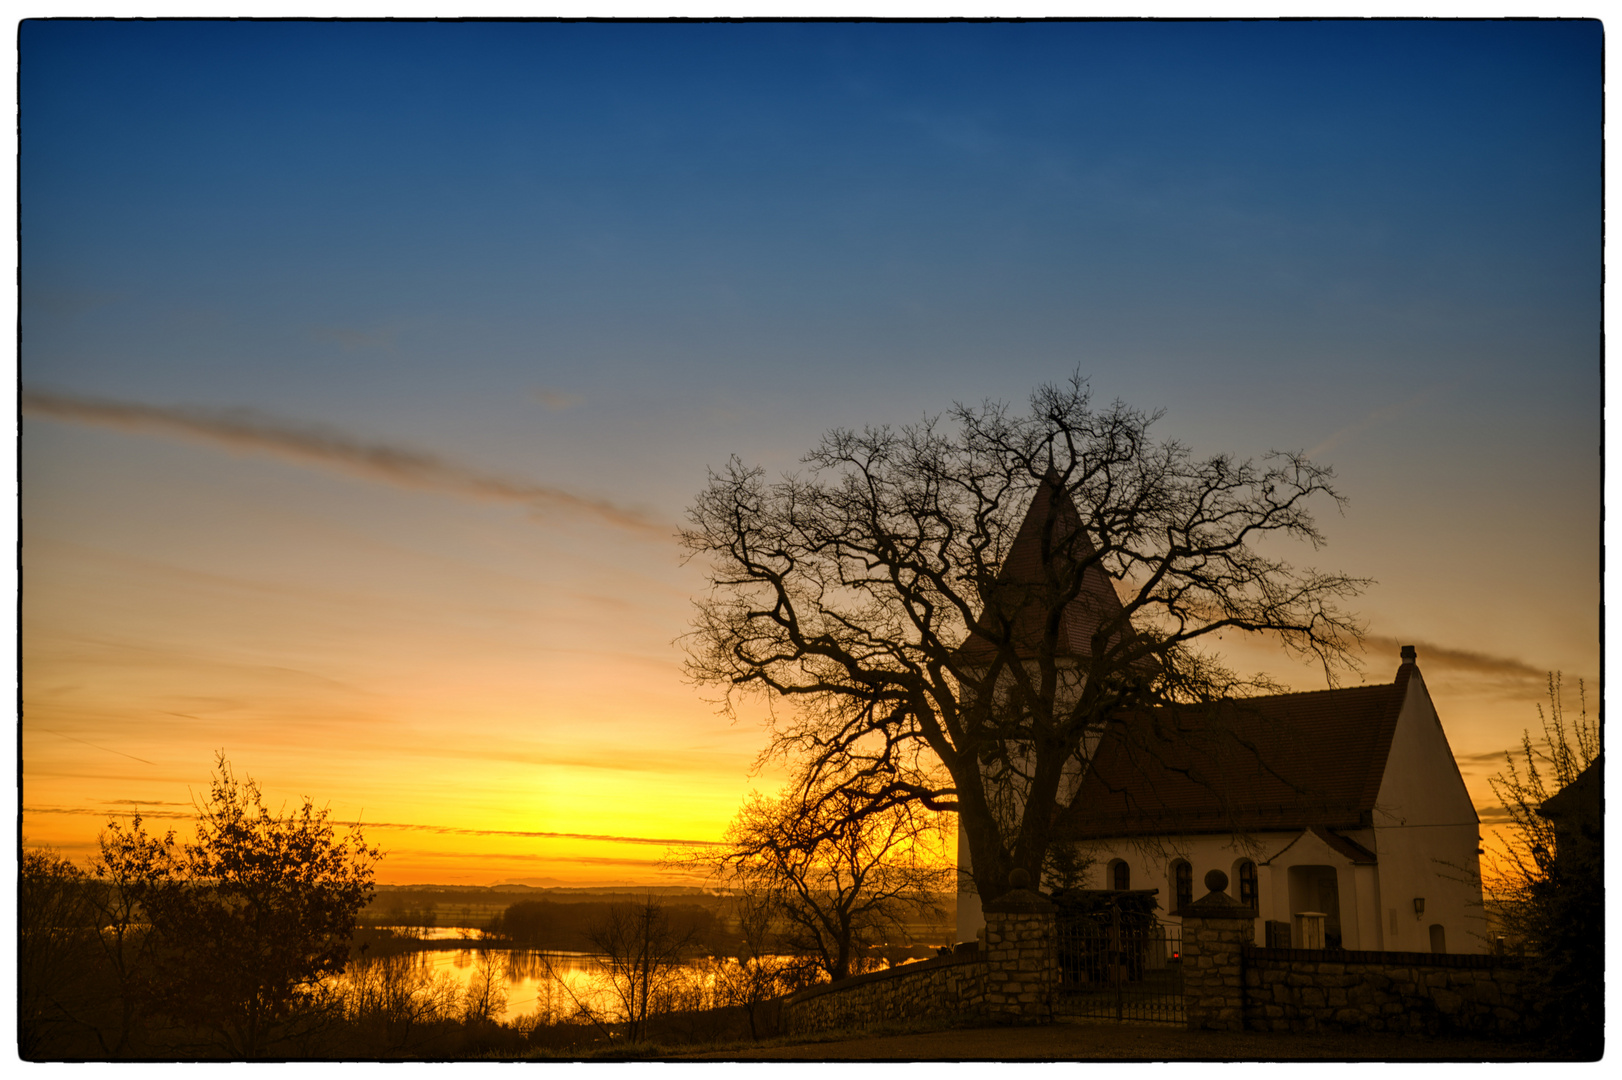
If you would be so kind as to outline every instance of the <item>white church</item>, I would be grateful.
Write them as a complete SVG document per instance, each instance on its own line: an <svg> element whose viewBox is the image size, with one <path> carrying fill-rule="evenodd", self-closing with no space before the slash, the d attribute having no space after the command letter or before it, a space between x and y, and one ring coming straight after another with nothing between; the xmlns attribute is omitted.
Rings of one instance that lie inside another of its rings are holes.
<svg viewBox="0 0 1622 1080"><path fill-rule="evenodd" d="M1488 951L1478 872L1479 822L1411 647L1404 648L1392 683L1242 699L1213 708L1165 710L1118 725L1096 748L1079 780L1086 817L1065 835L1090 860L1081 888L1157 890L1158 918L1177 924L1180 909L1204 893L1203 876L1214 868L1228 874L1229 894L1256 910L1256 943L1280 947L1472 953ZM1046 490L1039 492L1006 564L1031 561L1029 548L1046 510ZM958 895L958 940L974 940L984 924L979 898L969 888ZM971 882L969 845L959 833L959 880ZM1091 604L1114 593L1101 581L1088 592ZM1091 627L1077 626L1068 639L1078 645L1089 640Z"/></svg>

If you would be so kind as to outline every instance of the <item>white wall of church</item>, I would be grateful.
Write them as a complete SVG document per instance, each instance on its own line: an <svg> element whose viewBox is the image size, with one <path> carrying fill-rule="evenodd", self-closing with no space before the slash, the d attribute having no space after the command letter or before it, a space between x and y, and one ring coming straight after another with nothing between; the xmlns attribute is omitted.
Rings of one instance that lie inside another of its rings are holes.
<svg viewBox="0 0 1622 1080"><path fill-rule="evenodd" d="M1478 885L1480 832L1475 811L1421 677L1416 671L1410 678L1408 696L1398 720L1386 770L1374 810L1373 848L1378 854L1381 886L1381 928L1386 950L1432 951L1432 926L1441 926L1447 952L1476 953L1490 951ZM1417 910L1416 900L1423 900L1423 912Z"/></svg>
<svg viewBox="0 0 1622 1080"><path fill-rule="evenodd" d="M1195 900L1205 894L1204 875L1220 868L1229 878L1228 893L1238 899L1240 862L1249 858L1257 864L1257 943L1265 944L1265 921L1293 922L1294 913L1334 906L1344 949L1430 952L1440 942L1448 953L1488 952L1480 893L1477 884L1480 825L1421 675L1412 672L1375 805L1373 827L1342 833L1376 855L1377 863L1360 865L1309 831L1301 830L1243 836L1216 834L1098 842L1082 888L1114 888L1109 869L1116 860L1127 864L1133 889L1156 889L1161 919L1176 923L1173 865L1179 857L1191 863ZM974 940L984 925L980 896L959 891L957 925L959 941ZM1334 872L1333 904L1325 902L1321 884L1324 874L1306 867L1328 867ZM973 867L965 836L959 831L959 867L966 880ZM1295 890L1291 888L1291 869L1297 869Z"/></svg>

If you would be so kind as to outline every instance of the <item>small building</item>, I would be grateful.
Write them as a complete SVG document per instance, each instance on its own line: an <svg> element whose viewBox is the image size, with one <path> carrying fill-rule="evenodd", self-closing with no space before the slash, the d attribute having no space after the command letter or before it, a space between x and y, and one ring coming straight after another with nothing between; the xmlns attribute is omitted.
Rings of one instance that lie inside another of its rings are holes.
<svg viewBox="0 0 1622 1080"><path fill-rule="evenodd" d="M1117 724L1096 749L1079 794L1088 816L1065 836L1093 859L1082 886L1100 889L1157 889L1164 921L1175 923L1209 869L1228 873L1231 895L1255 908L1257 944L1306 947L1322 944L1353 950L1486 952L1478 874L1479 822L1411 648L1405 647L1393 683L1252 698L1199 708L1166 709ZM960 937L983 926L977 897L959 896Z"/></svg>
<svg viewBox="0 0 1622 1080"><path fill-rule="evenodd" d="M1231 894L1255 908L1257 943L1301 947L1323 944L1353 950L1483 952L1487 947L1478 871L1480 824L1411 648L1404 647L1394 680L1388 684L1240 699L1205 706L1160 709L1112 723L1104 736L1091 736L1065 772L1059 797L1087 811L1062 837L1092 861L1080 888L1158 890L1161 917L1175 923L1209 869L1227 873ZM1040 486L1001 568L982 622L1000 626L1016 663L1034 664L1041 631L1047 626L1055 559L1086 560L1079 592L1058 612L1056 664L1062 693L1080 695L1091 641L1123 631L1124 613L1106 574L1093 562L1075 506L1052 474ZM958 940L973 940L985 923L972 884L970 846L959 832ZM958 653L967 666L984 667L999 655L996 645L975 631ZM988 787L1001 790L1003 826L1011 827L1023 805L1017 786L987 775Z"/></svg>
<svg viewBox="0 0 1622 1080"><path fill-rule="evenodd" d="M1603 857L1603 758L1596 758L1569 783L1544 802L1537 810L1539 815L1549 820L1554 831L1556 859Z"/></svg>

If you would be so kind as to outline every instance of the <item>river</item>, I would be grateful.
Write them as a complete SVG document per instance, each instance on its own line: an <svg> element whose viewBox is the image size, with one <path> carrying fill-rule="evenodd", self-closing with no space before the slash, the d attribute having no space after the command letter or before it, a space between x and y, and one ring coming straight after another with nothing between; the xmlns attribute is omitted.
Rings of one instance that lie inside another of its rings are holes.
<svg viewBox="0 0 1622 1080"><path fill-rule="evenodd" d="M500 947L483 948L477 932L444 927L412 930L412 934L428 943L429 947L402 955L395 962L411 964L426 981L448 981L460 996L487 970L496 986L505 992L505 1005L493 1011L493 1019L510 1022L538 1014L543 1019L563 1019L575 1013L579 1002L602 1015L614 1015L617 1003L592 953ZM681 973L688 986L703 991L714 982L704 960L683 965Z"/></svg>

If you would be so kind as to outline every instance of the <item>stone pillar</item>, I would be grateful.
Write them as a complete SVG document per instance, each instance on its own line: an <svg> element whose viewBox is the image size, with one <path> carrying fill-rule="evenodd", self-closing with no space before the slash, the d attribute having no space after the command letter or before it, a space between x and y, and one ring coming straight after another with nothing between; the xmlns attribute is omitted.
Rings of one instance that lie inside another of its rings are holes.
<svg viewBox="0 0 1622 1080"><path fill-rule="evenodd" d="M1253 944L1255 911L1226 894L1227 874L1214 869L1204 876L1208 894L1183 909L1182 951L1186 1018L1189 1029L1244 1030L1244 991L1242 961L1242 947Z"/></svg>
<svg viewBox="0 0 1622 1080"><path fill-rule="evenodd" d="M986 904L984 1009L989 1018L1009 1023L1039 1024L1052 1022L1058 981L1056 907L1045 897L1029 888L1030 878L1027 872L1016 869L1010 876L1011 892Z"/></svg>

